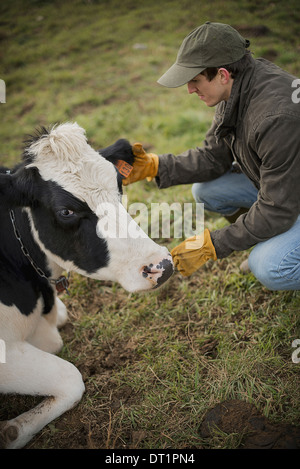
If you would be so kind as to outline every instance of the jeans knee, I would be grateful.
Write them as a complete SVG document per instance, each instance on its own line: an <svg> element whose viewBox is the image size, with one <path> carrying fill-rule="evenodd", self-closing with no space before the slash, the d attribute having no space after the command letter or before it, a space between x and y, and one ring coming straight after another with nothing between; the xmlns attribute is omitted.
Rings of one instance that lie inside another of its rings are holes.
<svg viewBox="0 0 300 469"><path fill-rule="evenodd" d="M273 247L271 250L271 245L263 245L266 243L262 243L262 245L258 245L254 248L249 257L249 266L252 272L259 281L267 288L272 291L285 290L300 290L300 272L299 257L295 259L294 251L288 253L283 256L276 257Z"/></svg>
<svg viewBox="0 0 300 469"><path fill-rule="evenodd" d="M194 183L192 187L192 194L194 198L195 202L204 204L204 209L215 212L221 212L221 205L223 205L223 201L220 201L218 197L215 192L215 184L212 182L206 182L202 183Z"/></svg>
<svg viewBox="0 0 300 469"><path fill-rule="evenodd" d="M250 269L253 274L260 282L263 285L270 290L274 291L279 289L277 283L278 272L276 275L276 270L275 266L268 262L267 259L263 258L260 256L253 255L253 250L250 255L248 260Z"/></svg>
<svg viewBox="0 0 300 469"><path fill-rule="evenodd" d="M203 196L205 200L205 192L206 192L203 188L204 183L194 183L192 186L192 194L194 198L194 200L198 203L202 203L203 201Z"/></svg>

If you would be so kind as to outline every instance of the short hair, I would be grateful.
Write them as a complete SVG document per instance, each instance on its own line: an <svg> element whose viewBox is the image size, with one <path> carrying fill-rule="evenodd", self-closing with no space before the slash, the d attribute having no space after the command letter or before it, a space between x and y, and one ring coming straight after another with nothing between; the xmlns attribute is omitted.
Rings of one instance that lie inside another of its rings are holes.
<svg viewBox="0 0 300 469"><path fill-rule="evenodd" d="M200 73L203 75L209 80L207 81L212 81L215 77L217 75L218 71L220 68L224 68L229 72L231 73L231 77L234 79L235 78L247 67L251 60L251 51L247 50L245 54L240 60L230 64L225 65L218 67L211 67L207 68L203 71Z"/></svg>

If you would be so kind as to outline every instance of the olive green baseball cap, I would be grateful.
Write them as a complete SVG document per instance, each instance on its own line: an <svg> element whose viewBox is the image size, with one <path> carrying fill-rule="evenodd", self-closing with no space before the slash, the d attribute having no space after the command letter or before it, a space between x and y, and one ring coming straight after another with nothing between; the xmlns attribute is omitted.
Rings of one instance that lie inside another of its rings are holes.
<svg viewBox="0 0 300 469"><path fill-rule="evenodd" d="M184 39L178 53L176 61L158 81L161 85L172 88L178 87L184 85L208 67L219 67L223 65L228 65L241 59L246 54L246 48L250 46L250 41L242 37L234 28L229 25L220 23L214 23L209 21L195 29Z"/></svg>

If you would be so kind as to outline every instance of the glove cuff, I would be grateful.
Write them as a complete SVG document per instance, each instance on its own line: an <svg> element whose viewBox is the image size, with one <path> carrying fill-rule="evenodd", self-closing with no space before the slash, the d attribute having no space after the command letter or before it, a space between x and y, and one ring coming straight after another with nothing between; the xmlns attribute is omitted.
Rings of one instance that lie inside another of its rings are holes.
<svg viewBox="0 0 300 469"><path fill-rule="evenodd" d="M204 243L206 243L207 247L208 247L211 254L211 258L214 260L217 260L217 256L215 248L211 238L210 231L206 228L204 231Z"/></svg>
<svg viewBox="0 0 300 469"><path fill-rule="evenodd" d="M148 154L148 155L151 159L151 164L149 168L149 174L146 179L148 180L146 181L152 181L156 176L158 172L159 160L159 159L158 155L151 153Z"/></svg>

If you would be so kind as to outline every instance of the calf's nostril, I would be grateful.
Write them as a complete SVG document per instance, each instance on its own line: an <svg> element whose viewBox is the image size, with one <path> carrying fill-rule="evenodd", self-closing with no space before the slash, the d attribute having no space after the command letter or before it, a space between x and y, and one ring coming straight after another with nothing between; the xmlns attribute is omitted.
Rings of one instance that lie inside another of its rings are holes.
<svg viewBox="0 0 300 469"><path fill-rule="evenodd" d="M147 275L152 272L151 269L153 266L153 264L148 265L150 266L144 266L142 270L142 274L144 278L145 276L145 278L149 276Z"/></svg>

